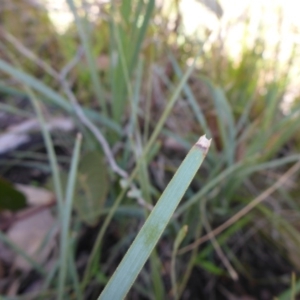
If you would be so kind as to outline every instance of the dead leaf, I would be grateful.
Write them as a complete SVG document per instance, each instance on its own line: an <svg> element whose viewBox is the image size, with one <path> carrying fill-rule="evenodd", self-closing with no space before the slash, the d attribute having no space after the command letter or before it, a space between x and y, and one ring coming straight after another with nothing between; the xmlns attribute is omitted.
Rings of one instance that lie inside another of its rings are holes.
<svg viewBox="0 0 300 300"><path fill-rule="evenodd" d="M42 206L49 205L55 201L55 198L53 193L43 188L41 188L30 186L19 184L16 185L17 190L18 190L23 193L26 197L27 204L31 206Z"/></svg>
<svg viewBox="0 0 300 300"><path fill-rule="evenodd" d="M43 243L45 238L55 223L55 220L52 215L49 209L46 209L34 214L27 218L19 220L13 224L7 233L8 238L15 244L20 248L29 256L38 263L42 264L48 256L54 245L54 241L53 239L44 247L40 249ZM14 267L21 270L25 271L29 271L31 268L30 264L21 256L16 256L14 263Z"/></svg>

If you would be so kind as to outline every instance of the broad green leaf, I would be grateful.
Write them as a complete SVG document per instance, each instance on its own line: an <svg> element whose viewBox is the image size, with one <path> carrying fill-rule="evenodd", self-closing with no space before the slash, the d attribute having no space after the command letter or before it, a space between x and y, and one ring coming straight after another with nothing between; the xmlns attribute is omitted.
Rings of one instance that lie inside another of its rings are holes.
<svg viewBox="0 0 300 300"><path fill-rule="evenodd" d="M106 168L102 154L97 151L87 153L85 156L83 156L80 162L77 178L77 183L74 201L74 205L75 209L82 221L86 222L88 224L92 225L97 219L101 212L108 190L108 176Z"/></svg>

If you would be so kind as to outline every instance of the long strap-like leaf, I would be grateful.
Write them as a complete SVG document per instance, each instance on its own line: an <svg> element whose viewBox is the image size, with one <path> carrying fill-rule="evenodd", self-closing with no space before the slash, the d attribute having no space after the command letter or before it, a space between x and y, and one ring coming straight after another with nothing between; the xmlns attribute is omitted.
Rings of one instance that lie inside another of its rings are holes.
<svg viewBox="0 0 300 300"><path fill-rule="evenodd" d="M201 165L208 151L211 142L203 135L191 149L163 193L143 226L123 259L98 299L103 300L117 300L125 298L125 297L151 253L167 225L180 201L186 191L197 171Z"/></svg>

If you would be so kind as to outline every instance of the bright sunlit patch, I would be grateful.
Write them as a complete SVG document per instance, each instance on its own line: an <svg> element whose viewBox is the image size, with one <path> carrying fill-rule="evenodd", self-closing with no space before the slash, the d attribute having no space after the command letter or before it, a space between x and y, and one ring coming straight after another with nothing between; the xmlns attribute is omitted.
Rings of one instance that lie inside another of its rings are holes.
<svg viewBox="0 0 300 300"><path fill-rule="evenodd" d="M299 16L300 6L300 1L290 0L266 0L262 1L254 0L218 0L224 12L220 20L213 11L207 8L197 0L181 0L179 4L182 20L183 33L195 39L198 39L204 42L205 50L209 51L211 46L217 39L221 38L224 42L223 46L229 56L238 63L244 46L252 47L253 44L258 36L264 37L266 46L263 53L264 58L278 61L282 65L287 64L293 50L294 45L300 45L300 20ZM40 0L42 5L46 4L51 19L59 33L64 33L73 21L73 17L67 5L65 0ZM106 0L87 0L86 3L90 6L89 17L92 20L99 16L99 7L96 3L100 3L109 2ZM174 10L170 9L174 4L174 0L167 0L161 1L157 0L156 5L163 5L169 13L168 16L170 23L175 22L176 15ZM296 86L300 85L298 78L298 66L300 62L298 58L291 68L290 73L294 79L290 86ZM207 40L203 40L207 32L211 32ZM291 103L292 93L291 93L287 102ZM275 49L279 43L280 45L279 49ZM278 51L274 57L275 50Z"/></svg>
<svg viewBox="0 0 300 300"><path fill-rule="evenodd" d="M41 4L45 5L48 11L49 17L52 22L54 25L58 33L62 34L63 33L67 30L69 26L73 21L73 16L69 10L67 3L65 0L43 0Z"/></svg>

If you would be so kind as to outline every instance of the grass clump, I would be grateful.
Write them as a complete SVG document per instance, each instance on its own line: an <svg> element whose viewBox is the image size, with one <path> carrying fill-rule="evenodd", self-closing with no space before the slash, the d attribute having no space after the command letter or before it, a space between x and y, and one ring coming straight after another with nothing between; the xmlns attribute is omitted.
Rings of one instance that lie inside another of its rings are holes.
<svg viewBox="0 0 300 300"><path fill-rule="evenodd" d="M48 259L54 263L50 266L44 261L41 266L8 242L4 232L0 239L24 257L41 275L43 287L38 290L39 297L96 299L104 288L103 299L108 299L110 292L120 292L116 298L123 298L129 289L128 298L165 299L179 299L189 296L209 299L228 296L230 291L238 297L249 295L260 298L264 291L281 299L298 292L297 275L290 284L291 273L297 274L300 267L297 261L300 237L297 227L298 210L299 132L299 106L296 100L289 109L283 109L282 104L294 79L297 46L294 45L285 64L279 63L280 40L271 51L265 41L263 17L252 42L248 41L249 22L244 23L244 39L238 56L232 58L226 45L226 36L216 29L201 28L200 33L192 37L184 31L180 10L176 0L167 9L150 0L99 2L97 19L92 14L93 7L82 1L65 0L74 18L74 22L66 32L60 35L51 29L49 36L57 41L57 49L40 55L41 45L36 42L34 47L29 47L26 36L18 35L6 24L1 25L0 91L2 99L0 108L11 115L29 119L38 116L48 159L42 162L34 160L34 145L17 161L14 153L6 160L1 174L6 178L13 168L24 162L43 169L48 186L53 186L57 200L51 212L56 217L60 245ZM161 210L168 216L160 230L152 230L156 235L150 247L127 255L116 274L109 280L130 245L136 251L145 228L162 202L155 201L166 194L169 188L165 189L175 172L188 151L198 138L205 133L212 139L210 150L199 172L197 163L190 161L187 172L171 190L173 200ZM80 141L73 136L60 139L57 133L51 134L47 126L48 119L53 116L69 117L83 136L81 152L79 148ZM16 105L18 96L33 104L28 111L21 111ZM118 281L121 272L125 265L135 273ZM182 185L187 189L182 202L176 207L183 193L176 190L185 179L189 182ZM48 28L49 24L44 15L36 19ZM134 270L135 257L143 257L139 266ZM216 14L222 20L222 9L218 6ZM28 294L30 289L20 289L19 294ZM125 278L129 283L121 292ZM195 174L191 187L186 187ZM37 294L29 294L33 298L38 298ZM29 286L36 281L32 277ZM19 8L17 0L13 5ZM138 231L137 241L133 242Z"/></svg>

